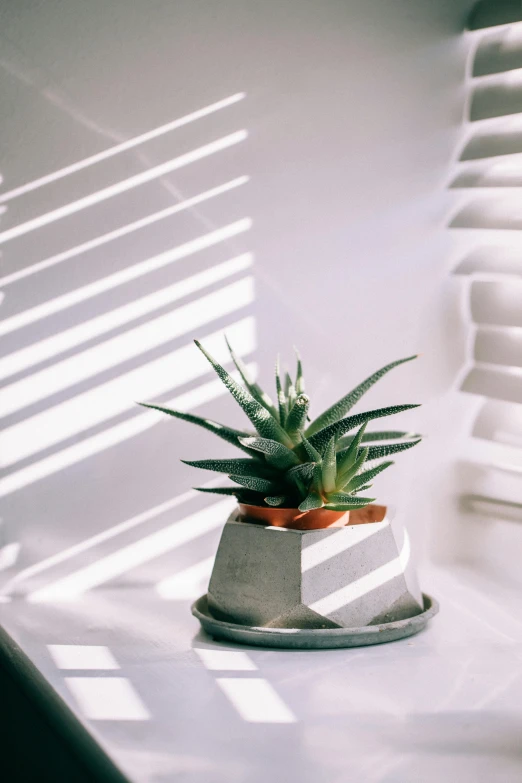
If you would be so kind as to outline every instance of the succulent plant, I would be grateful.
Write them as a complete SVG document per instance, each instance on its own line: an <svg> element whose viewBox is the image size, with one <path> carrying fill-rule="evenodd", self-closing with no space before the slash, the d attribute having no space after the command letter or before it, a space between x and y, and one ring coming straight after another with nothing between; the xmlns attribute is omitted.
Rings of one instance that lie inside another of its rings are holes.
<svg viewBox="0 0 522 783"><path fill-rule="evenodd" d="M310 400L305 390L301 359L297 351L297 368L295 382L287 372L283 380L278 359L275 372L276 402L272 400L250 376L246 367L227 342L232 360L244 385L237 382L205 349L199 342L194 341L255 428L255 432L238 430L196 415L148 403L140 404L202 427L241 449L246 455L241 458L182 461L189 465L227 474L235 486L205 488L197 487L200 491L235 496L239 502L257 506L298 508L302 513L319 508L342 511L362 508L376 499L357 494L370 489L372 480L391 465L392 461L374 462L408 449L420 442L420 436L398 430L365 432L369 421L418 407L412 404L397 405L346 416L369 388L392 369L417 357L412 356L390 363L370 376L311 422L309 416Z"/></svg>

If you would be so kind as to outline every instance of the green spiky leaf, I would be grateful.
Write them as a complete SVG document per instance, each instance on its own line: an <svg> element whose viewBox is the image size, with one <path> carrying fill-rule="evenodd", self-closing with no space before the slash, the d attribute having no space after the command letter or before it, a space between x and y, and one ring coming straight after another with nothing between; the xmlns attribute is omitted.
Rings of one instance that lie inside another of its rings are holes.
<svg viewBox="0 0 522 783"><path fill-rule="evenodd" d="M369 449L366 447L359 450L357 458L344 470L338 473L337 485L339 489L344 489L348 483L358 472L367 458Z"/></svg>
<svg viewBox="0 0 522 783"><path fill-rule="evenodd" d="M297 360L297 367L295 387L296 391L298 395L305 393L305 386L303 374L301 358L298 350L295 347L295 351Z"/></svg>
<svg viewBox="0 0 522 783"><path fill-rule="evenodd" d="M353 505L368 504L374 501L374 498L366 498L354 496L348 493L344 492L339 492L335 493L332 493L327 496L328 504L342 505L349 504Z"/></svg>
<svg viewBox="0 0 522 783"><path fill-rule="evenodd" d="M367 459L370 460L382 458L393 454L407 450L415 446L422 441L420 438L418 440L379 446L374 446L370 447Z"/></svg>
<svg viewBox="0 0 522 783"><path fill-rule="evenodd" d="M297 396L294 404L287 417L285 427L287 433L294 442L300 442L303 430L305 425L310 404L310 398L305 394L301 394Z"/></svg>
<svg viewBox="0 0 522 783"><path fill-rule="evenodd" d="M166 414L188 422L193 423L206 429L215 434L224 440L236 446L249 454L254 455L252 451L241 444L239 439L243 437L249 437L250 433L228 427L212 420L157 405L145 403L137 403L141 406L162 412Z"/></svg>
<svg viewBox="0 0 522 783"><path fill-rule="evenodd" d="M415 439L421 436L417 433L408 432L402 431L377 431L373 432L365 432L363 439L363 442L367 442L387 440L410 439Z"/></svg>
<svg viewBox="0 0 522 783"><path fill-rule="evenodd" d="M417 433L396 430L394 431L381 431L365 432L361 442L365 443L370 442L391 440L410 439L408 440L415 439L422 437ZM348 447L353 440L354 436L352 435L348 435L341 438L337 441L337 447L338 451Z"/></svg>
<svg viewBox="0 0 522 783"><path fill-rule="evenodd" d="M242 475L238 475L230 474L229 479L242 486L246 487L247 489L262 493L265 495L269 494L270 495L277 493L279 487L277 483L267 480L267 479L254 476Z"/></svg>
<svg viewBox="0 0 522 783"><path fill-rule="evenodd" d="M277 468L286 470L300 463L295 453L282 444L276 441L263 438L247 437L240 439L242 445L261 453L265 455L267 462Z"/></svg>
<svg viewBox="0 0 522 783"><path fill-rule="evenodd" d="M355 476L344 486L344 490L348 492L357 490L362 491L363 485L365 485L381 472L394 464L393 461L387 461L380 464Z"/></svg>
<svg viewBox="0 0 522 783"><path fill-rule="evenodd" d="M200 341L194 341L197 346L205 356L234 398L242 408L252 423L259 434L263 437L276 440L292 448L292 442L274 416L250 394L250 392L235 381L225 369L218 363L213 358L199 342Z"/></svg>
<svg viewBox="0 0 522 783"><path fill-rule="evenodd" d="M359 503L352 503L340 504L328 503L323 507L328 510L339 511L346 511L355 510L363 508L371 503L373 501L370 499L360 499L363 501Z"/></svg>
<svg viewBox="0 0 522 783"><path fill-rule="evenodd" d="M307 455L310 460L316 462L320 463L322 460L322 456L320 452L315 449L313 445L304 437L302 439L302 445L303 445Z"/></svg>
<svg viewBox="0 0 522 783"><path fill-rule="evenodd" d="M268 504L266 505L277 507L277 506L281 506L284 502L286 497L282 496L273 496L271 497L269 496L264 498L264 501Z"/></svg>
<svg viewBox="0 0 522 783"><path fill-rule="evenodd" d="M315 465L312 461L307 463L302 463L288 470L286 474L286 478L293 482L297 483L299 481L307 483L310 482L313 476Z"/></svg>
<svg viewBox="0 0 522 783"><path fill-rule="evenodd" d="M214 494L227 495L233 496L238 494L242 492L242 489L238 487L194 487L193 489L200 492L210 493Z"/></svg>
<svg viewBox="0 0 522 783"><path fill-rule="evenodd" d="M349 445L345 450L338 452L336 459L337 465L337 469L339 476L340 476L350 468L357 458L357 454L362 440L367 422L364 422L361 426Z"/></svg>
<svg viewBox="0 0 522 783"><path fill-rule="evenodd" d="M271 399L257 383L251 378L247 367L240 357L235 353L229 342L225 335L225 340L232 360L242 379L245 385L254 399L262 405L277 419L277 411Z"/></svg>
<svg viewBox="0 0 522 783"><path fill-rule="evenodd" d="M335 439L333 436L329 442L325 450L321 467L322 471L322 485L325 493L329 493L334 491L336 487L336 481L337 467L336 462Z"/></svg>
<svg viewBox="0 0 522 783"><path fill-rule="evenodd" d="M419 404L407 404L382 408L357 414L340 420L315 433L308 440L312 446L322 453L331 437L339 438L347 432L367 421L401 412L419 407Z"/></svg>
<svg viewBox="0 0 522 783"><path fill-rule="evenodd" d="M280 371L280 366L279 355L276 361L275 375L279 417L280 422L283 427L285 426L287 413L287 399L282 386Z"/></svg>
<svg viewBox="0 0 522 783"><path fill-rule="evenodd" d="M417 356L412 356L390 363L370 376L346 395L320 415L316 420L312 422L307 431L307 438L314 434L343 418L350 409L356 404L366 391L389 371L394 368L406 362L413 360Z"/></svg>
<svg viewBox="0 0 522 783"><path fill-rule="evenodd" d="M323 490L322 479L322 464L315 464L313 473L311 486L312 490L322 495Z"/></svg>
<svg viewBox="0 0 522 783"><path fill-rule="evenodd" d="M300 504L297 508L302 512L306 512L315 509L320 508L324 506L324 502L322 498L318 492L312 491L307 496Z"/></svg>
<svg viewBox="0 0 522 783"><path fill-rule="evenodd" d="M288 404L288 411L292 408L295 402L297 395L292 379L287 371L285 374L285 394L287 398Z"/></svg>
<svg viewBox="0 0 522 783"><path fill-rule="evenodd" d="M225 459L187 460L180 460L185 464L202 469L220 472L229 474L232 473L242 475L250 475L264 478L270 476L273 472L268 465L254 459L240 458L236 459Z"/></svg>
<svg viewBox="0 0 522 783"><path fill-rule="evenodd" d="M253 505L262 505L263 497L261 493L254 492L238 486L239 487L194 487L195 490L203 493L207 493L230 496L235 496L238 502Z"/></svg>

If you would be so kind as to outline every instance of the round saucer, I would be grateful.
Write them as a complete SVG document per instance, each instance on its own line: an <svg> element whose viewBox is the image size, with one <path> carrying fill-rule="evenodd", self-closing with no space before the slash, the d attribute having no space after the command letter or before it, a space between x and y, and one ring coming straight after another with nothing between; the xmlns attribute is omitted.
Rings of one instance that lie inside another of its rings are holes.
<svg viewBox="0 0 522 783"><path fill-rule="evenodd" d="M383 643L397 640L414 635L424 628L430 619L436 615L439 609L438 601L424 593L424 611L412 617L392 622L355 628L305 629L272 628L249 626L215 619L209 612L206 593L195 601L191 608L192 613L198 620L205 631L217 640L226 640L248 645L287 649L320 649L356 647Z"/></svg>

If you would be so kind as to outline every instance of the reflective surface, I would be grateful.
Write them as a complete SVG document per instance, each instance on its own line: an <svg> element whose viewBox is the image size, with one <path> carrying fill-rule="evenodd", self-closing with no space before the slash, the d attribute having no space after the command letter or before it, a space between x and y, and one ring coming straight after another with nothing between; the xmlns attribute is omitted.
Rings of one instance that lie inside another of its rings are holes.
<svg viewBox="0 0 522 783"><path fill-rule="evenodd" d="M348 650L312 651L277 651L216 643L202 633L189 610L190 600L162 600L149 588L95 590L69 603L33 605L17 598L1 607L5 626L112 758L135 783L157 783L181 779L193 783L260 783L268 779L342 783L355 778L370 783L439 783L443 780L473 783L492 780L519 783L522 775L522 697L520 601L509 588L466 571L421 573L423 587L441 598L441 613L428 629L414 637L386 645Z"/></svg>

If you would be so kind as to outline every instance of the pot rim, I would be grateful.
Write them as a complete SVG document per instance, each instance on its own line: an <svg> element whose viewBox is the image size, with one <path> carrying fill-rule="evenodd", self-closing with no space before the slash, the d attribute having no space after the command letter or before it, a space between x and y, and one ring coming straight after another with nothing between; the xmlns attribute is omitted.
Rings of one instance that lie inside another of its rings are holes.
<svg viewBox="0 0 522 783"><path fill-rule="evenodd" d="M263 511L271 511L278 512L278 511L295 513L297 519L298 518L313 513L325 512L331 514L348 513L348 511L341 512L322 507L301 512L298 507L272 506L262 506L254 504L244 503L238 503L239 507L260 509ZM376 504L368 504L372 506Z"/></svg>
<svg viewBox="0 0 522 783"><path fill-rule="evenodd" d="M238 503L238 505L248 507L259 508L265 510L270 510L293 511L297 512L299 511L298 507L272 506L262 506L254 504ZM311 509L308 511L303 512L299 512L301 515L306 514L311 512L309 511L331 511L333 510L322 507L315 509Z"/></svg>
<svg viewBox="0 0 522 783"><path fill-rule="evenodd" d="M242 506L246 508L257 508L266 511L281 511L296 512L297 518L313 512L318 513L318 512L341 513L328 508L322 507L316 509L312 509L300 513L298 507L272 506L263 506L254 504L237 502L238 507ZM388 507L380 503L370 503L366 506L364 506L359 509L352 509L342 513L347 513L364 509L370 506L377 506L388 509Z"/></svg>
<svg viewBox="0 0 522 783"><path fill-rule="evenodd" d="M246 508L258 508L264 511L277 511L294 513L296 519L299 519L312 512L319 513L324 513L324 512L337 514L340 513L348 513L346 512L340 512L322 507L316 509L312 509L303 512L299 511L298 507L270 506L258 506L254 504L238 503L238 506Z"/></svg>
<svg viewBox="0 0 522 783"><path fill-rule="evenodd" d="M314 509L301 513L298 508L257 506L252 504L238 503L239 520L243 522L290 529L307 530L320 529L328 527L341 527L359 524L372 524L384 521L388 507L376 504L369 504L361 510L357 509L342 511L324 508ZM369 506L374 507L365 513L361 514Z"/></svg>

